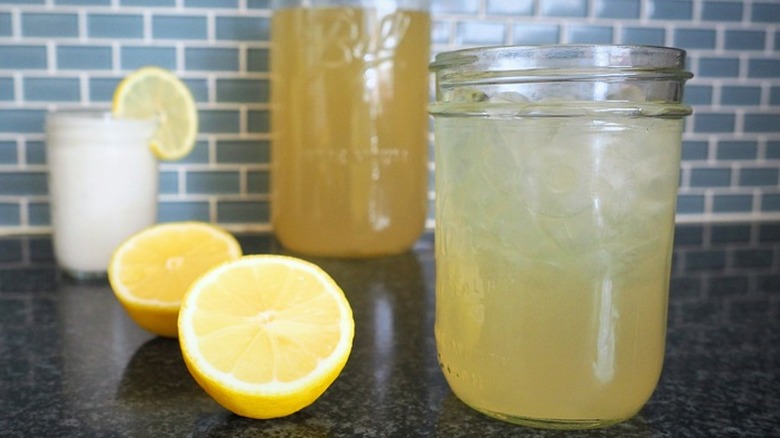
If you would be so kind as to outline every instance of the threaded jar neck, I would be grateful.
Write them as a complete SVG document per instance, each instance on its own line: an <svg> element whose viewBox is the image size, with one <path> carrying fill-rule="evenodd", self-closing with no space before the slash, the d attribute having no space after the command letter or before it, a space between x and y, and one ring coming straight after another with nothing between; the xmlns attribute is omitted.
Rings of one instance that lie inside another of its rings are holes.
<svg viewBox="0 0 780 438"><path fill-rule="evenodd" d="M430 110L436 115L451 111L480 112L479 108L491 106L495 115L496 108L509 105L527 112L531 108L538 115L545 113L544 108L556 107L555 115L563 115L559 108L589 107L602 110L634 113L637 107L652 108L638 112L644 115L682 116L690 114L690 108L682 104L685 81L693 76L685 68L685 51L666 47L625 45L552 45L548 46L511 46L472 48L438 54L430 67L436 78L436 102Z"/></svg>

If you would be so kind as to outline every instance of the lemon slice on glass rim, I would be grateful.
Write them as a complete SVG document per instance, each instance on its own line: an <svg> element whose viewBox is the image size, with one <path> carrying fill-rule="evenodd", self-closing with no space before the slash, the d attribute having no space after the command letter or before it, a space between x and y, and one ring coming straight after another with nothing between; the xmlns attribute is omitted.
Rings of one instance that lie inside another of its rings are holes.
<svg viewBox="0 0 780 438"><path fill-rule="evenodd" d="M149 146L157 158L167 161L178 160L189 154L194 147L198 130L198 114L193 97L188 87L174 74L168 70L154 66L147 66L134 71L124 78L113 92L112 113L119 118L142 119L155 119L159 123Z"/></svg>

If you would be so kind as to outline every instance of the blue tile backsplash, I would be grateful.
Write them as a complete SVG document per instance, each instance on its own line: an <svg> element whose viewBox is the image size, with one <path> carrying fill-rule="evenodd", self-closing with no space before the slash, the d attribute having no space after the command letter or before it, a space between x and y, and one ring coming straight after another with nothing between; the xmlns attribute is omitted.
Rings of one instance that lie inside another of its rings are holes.
<svg viewBox="0 0 780 438"><path fill-rule="evenodd" d="M270 0L0 0L0 233L50 232L43 123L46 112L55 108L109 108L114 89L121 78L135 68L152 63L175 71L192 88L202 121L195 150L183 160L160 165L160 220L209 220L237 230L268 230L270 209L269 56ZM497 44L606 43L666 45L686 48L695 78L689 82L684 101L695 109L685 126L678 208L678 221L780 218L780 0L431 0L433 53L467 46Z"/></svg>
<svg viewBox="0 0 780 438"><path fill-rule="evenodd" d="M143 15L139 14L90 14L87 19L87 35L91 38L142 38L144 33L143 19Z"/></svg>
<svg viewBox="0 0 780 438"><path fill-rule="evenodd" d="M79 20L78 15L71 13L21 13L21 34L26 37L77 37L79 32Z"/></svg>

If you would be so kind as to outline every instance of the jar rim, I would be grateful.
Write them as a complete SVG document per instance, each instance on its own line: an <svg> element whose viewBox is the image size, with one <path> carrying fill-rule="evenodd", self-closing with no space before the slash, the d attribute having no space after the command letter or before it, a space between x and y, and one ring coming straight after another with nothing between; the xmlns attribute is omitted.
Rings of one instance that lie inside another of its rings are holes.
<svg viewBox="0 0 780 438"><path fill-rule="evenodd" d="M594 71L611 72L653 71L677 74L680 79L690 79L693 75L685 69L686 50L672 47L645 45L599 44L553 44L533 46L519 45L474 47L438 53L429 67L432 72L439 74L454 72L464 74L481 72L486 73L507 73L543 75L553 75L557 72L568 74L574 71L594 73Z"/></svg>

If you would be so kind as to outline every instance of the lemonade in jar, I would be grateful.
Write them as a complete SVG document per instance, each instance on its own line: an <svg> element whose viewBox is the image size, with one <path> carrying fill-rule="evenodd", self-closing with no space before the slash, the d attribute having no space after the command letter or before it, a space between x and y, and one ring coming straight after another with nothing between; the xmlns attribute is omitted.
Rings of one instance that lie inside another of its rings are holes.
<svg viewBox="0 0 780 438"><path fill-rule="evenodd" d="M325 1L275 0L272 22L271 89L272 109L272 222L275 235L288 250L313 255L343 257L365 257L400 253L410 248L423 231L427 214L428 196L428 75L430 24L427 0L399 0Z"/></svg>
<svg viewBox="0 0 780 438"><path fill-rule="evenodd" d="M630 46L552 46L548 47L503 47L472 49L440 54L431 66L437 77L437 100L431 111L435 118L436 260L437 271L435 332L440 365L451 388L462 401L483 413L518 424L554 428L590 428L616 423L635 415L654 392L663 364L668 293L683 119L691 110L681 103L684 81L691 76L684 69L684 52L670 48Z"/></svg>

